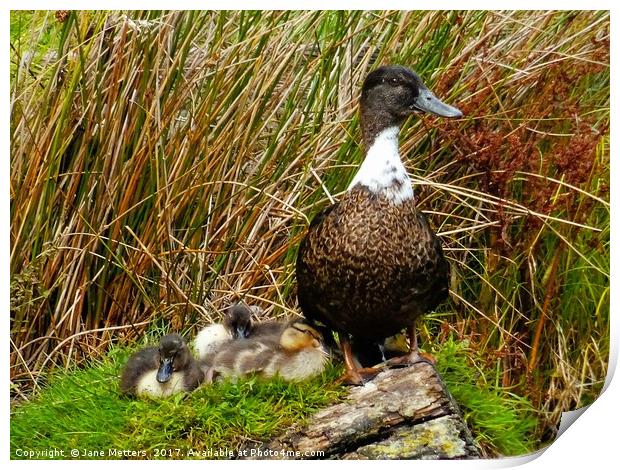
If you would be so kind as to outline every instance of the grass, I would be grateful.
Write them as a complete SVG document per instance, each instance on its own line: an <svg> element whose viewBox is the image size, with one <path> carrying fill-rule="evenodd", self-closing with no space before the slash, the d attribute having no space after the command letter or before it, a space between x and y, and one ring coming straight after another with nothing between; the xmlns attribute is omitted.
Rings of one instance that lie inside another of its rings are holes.
<svg viewBox="0 0 620 470"><path fill-rule="evenodd" d="M477 444L487 456L504 455L522 455L537 449L538 445L534 437L537 424L536 410L528 400L496 385L492 380L492 374L480 372L476 367L477 361L471 359L477 354L469 348L467 341L458 342L450 337L437 352L439 359L437 368L447 387L460 407Z"/></svg>
<svg viewBox="0 0 620 470"><path fill-rule="evenodd" d="M363 157L356 106L361 81L369 70L386 62L413 66L438 96L463 110L465 117L454 122L426 116L405 122L400 136L404 163L415 183L418 202L441 237L452 268L451 299L427 318L419 330L428 349L439 349L452 338L469 346L461 351L487 378L487 385L527 399L537 412L535 439L539 446L551 439L562 412L592 402L600 392L607 372L609 344L609 11L463 11L99 12L15 12L11 13L11 393L19 400L40 392L56 369L72 369L93 357L104 357L113 346L133 344L152 326L190 334L238 299L261 305L269 318L298 314L294 268L297 245L313 215L342 194Z"/></svg>
<svg viewBox="0 0 620 470"><path fill-rule="evenodd" d="M212 458L220 457L208 454L218 449L227 449L235 453L245 444L264 440L296 423L302 423L304 418L320 408L343 398L345 388L334 383L341 369L330 365L322 376L302 384L294 384L279 380L268 381L252 378L233 383L227 382L202 387L190 394L180 394L163 399L134 400L119 395L118 382L121 367L131 350L114 349L105 357L85 367L61 373L51 379L50 384L33 400L14 407L11 416L11 454L15 459L17 448L35 452L50 449L64 449L67 454L72 449L105 450L106 458L123 457L126 452L136 451L133 457L154 458L170 458L160 449L179 449L177 457L193 457ZM119 455L109 454L109 448ZM84 456L94 458L99 455Z"/></svg>
<svg viewBox="0 0 620 470"><path fill-rule="evenodd" d="M281 380L262 380L255 378L204 386L189 394L181 394L163 399L134 400L119 395L118 382L121 367L133 350L114 348L107 356L84 367L56 374L45 389L33 399L13 407L11 414L11 458L19 458L18 449L26 450L46 459L45 449L65 450L63 457L68 458L70 449L80 449L80 458L120 458L124 457L149 458L233 458L247 445L267 440L295 424L302 424L306 418L319 409L342 400L346 396L347 388L336 384L335 380L342 372L342 366L330 364L322 376L301 384L287 383ZM446 385L462 408L465 418L482 450L488 455L518 455L532 451L536 447L532 437L536 424L534 409L525 399L491 386L468 360L466 342L456 342L452 338L437 352L438 368ZM172 454L161 453L161 449L171 449ZM97 454L95 450L102 450L104 455ZM221 449L229 452L216 454Z"/></svg>

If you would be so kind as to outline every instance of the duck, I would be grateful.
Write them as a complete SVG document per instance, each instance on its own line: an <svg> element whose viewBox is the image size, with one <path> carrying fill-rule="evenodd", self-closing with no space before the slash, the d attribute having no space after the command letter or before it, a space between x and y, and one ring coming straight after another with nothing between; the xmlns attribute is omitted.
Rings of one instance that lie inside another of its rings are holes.
<svg viewBox="0 0 620 470"><path fill-rule="evenodd" d="M153 346L142 349L131 356L128 360L121 375L120 388L122 394L138 396L165 397L180 392L188 392L197 388L205 380L205 374L200 365L191 354L184 338L177 334L168 334L161 338L158 346Z"/></svg>
<svg viewBox="0 0 620 470"><path fill-rule="evenodd" d="M422 359L418 349L415 323L419 317L436 307L448 297L449 265L445 258L440 240L431 228L424 214L417 208L412 183L403 164L399 150L399 129L406 118L417 113L427 113L448 118L463 117L460 110L439 100L415 72L401 65L386 65L371 71L363 82L359 104L365 158L344 194L338 201L319 212L312 221L299 246L296 262L297 293L299 306L308 322L324 333L336 332L346 367L344 383L360 385L373 378L379 371L372 368L361 368L355 363L351 348L351 338L377 344L405 329L409 340L409 352L391 360L391 365L410 365Z"/></svg>
<svg viewBox="0 0 620 470"><path fill-rule="evenodd" d="M234 339L248 337L252 324L250 308L240 303L233 305L227 309L224 319L222 323L215 323L202 328L197 334L193 342L193 349L199 361L205 361L215 353L221 344Z"/></svg>
<svg viewBox="0 0 620 470"><path fill-rule="evenodd" d="M211 370L212 378L238 378L253 374L266 378L279 377L287 381L300 382L316 376L322 373L328 361L328 354L319 331L304 322L295 320L288 324L276 339L271 334L255 336L243 341L232 341L224 345L214 357Z"/></svg>
<svg viewBox="0 0 620 470"><path fill-rule="evenodd" d="M227 309L223 322L209 325L201 329L197 334L193 342L193 349L199 361L208 364L213 356L219 349L225 343L233 340L244 339L257 335L264 336L273 336L277 338L286 326L286 322L273 321L257 322L252 322L252 313L261 310L256 306L248 306L242 303L237 303Z"/></svg>
<svg viewBox="0 0 620 470"><path fill-rule="evenodd" d="M403 355L409 352L409 347L406 335L402 333L399 333L384 339L382 343L371 342L358 338L352 338L351 346L354 359L358 368L371 367L391 364L390 360Z"/></svg>
<svg viewBox="0 0 620 470"><path fill-rule="evenodd" d="M286 327L290 325L290 321L284 320L271 320L256 322L250 319L249 325L245 332L245 338L249 338L258 337L263 338L270 337L277 340ZM262 310L257 306L251 306L250 308L256 317L262 315Z"/></svg>

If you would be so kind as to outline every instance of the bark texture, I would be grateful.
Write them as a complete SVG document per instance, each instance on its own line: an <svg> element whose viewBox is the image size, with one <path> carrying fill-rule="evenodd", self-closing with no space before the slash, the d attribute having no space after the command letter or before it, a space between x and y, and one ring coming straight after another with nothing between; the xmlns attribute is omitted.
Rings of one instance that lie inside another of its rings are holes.
<svg viewBox="0 0 620 470"><path fill-rule="evenodd" d="M255 455L260 458L380 459L462 459L479 457L479 452L456 404L432 365L425 363L418 363L406 368L386 370L364 386L352 388L346 401L322 410L311 417L305 426L290 430L262 447Z"/></svg>

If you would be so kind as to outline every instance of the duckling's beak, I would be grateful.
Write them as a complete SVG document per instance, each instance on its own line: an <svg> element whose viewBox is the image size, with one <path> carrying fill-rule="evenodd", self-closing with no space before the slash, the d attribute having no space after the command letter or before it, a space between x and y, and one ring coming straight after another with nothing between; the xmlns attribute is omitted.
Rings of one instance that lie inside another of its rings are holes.
<svg viewBox="0 0 620 470"><path fill-rule="evenodd" d="M163 383L167 382L171 378L173 370L173 362L172 358L164 358L161 363L159 368L157 372L156 378L159 383Z"/></svg>
<svg viewBox="0 0 620 470"><path fill-rule="evenodd" d="M419 87L419 94L411 106L411 109L426 112L444 117L453 118L458 118L463 116L463 114L460 110L441 101L427 88L423 87Z"/></svg>
<svg viewBox="0 0 620 470"><path fill-rule="evenodd" d="M246 338L249 336L249 332L248 329L242 326L239 326L236 328L237 338Z"/></svg>

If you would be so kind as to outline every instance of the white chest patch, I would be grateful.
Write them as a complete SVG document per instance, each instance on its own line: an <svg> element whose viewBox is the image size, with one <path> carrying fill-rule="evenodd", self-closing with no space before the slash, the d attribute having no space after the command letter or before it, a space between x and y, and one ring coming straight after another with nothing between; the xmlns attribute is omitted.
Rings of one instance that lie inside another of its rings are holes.
<svg viewBox="0 0 620 470"><path fill-rule="evenodd" d="M399 204L406 200L414 198L414 194L411 181L400 158L398 140L399 128L395 126L386 129L379 133L370 147L362 164L350 185L349 190L358 184L365 186L372 192L383 195L394 203Z"/></svg>

